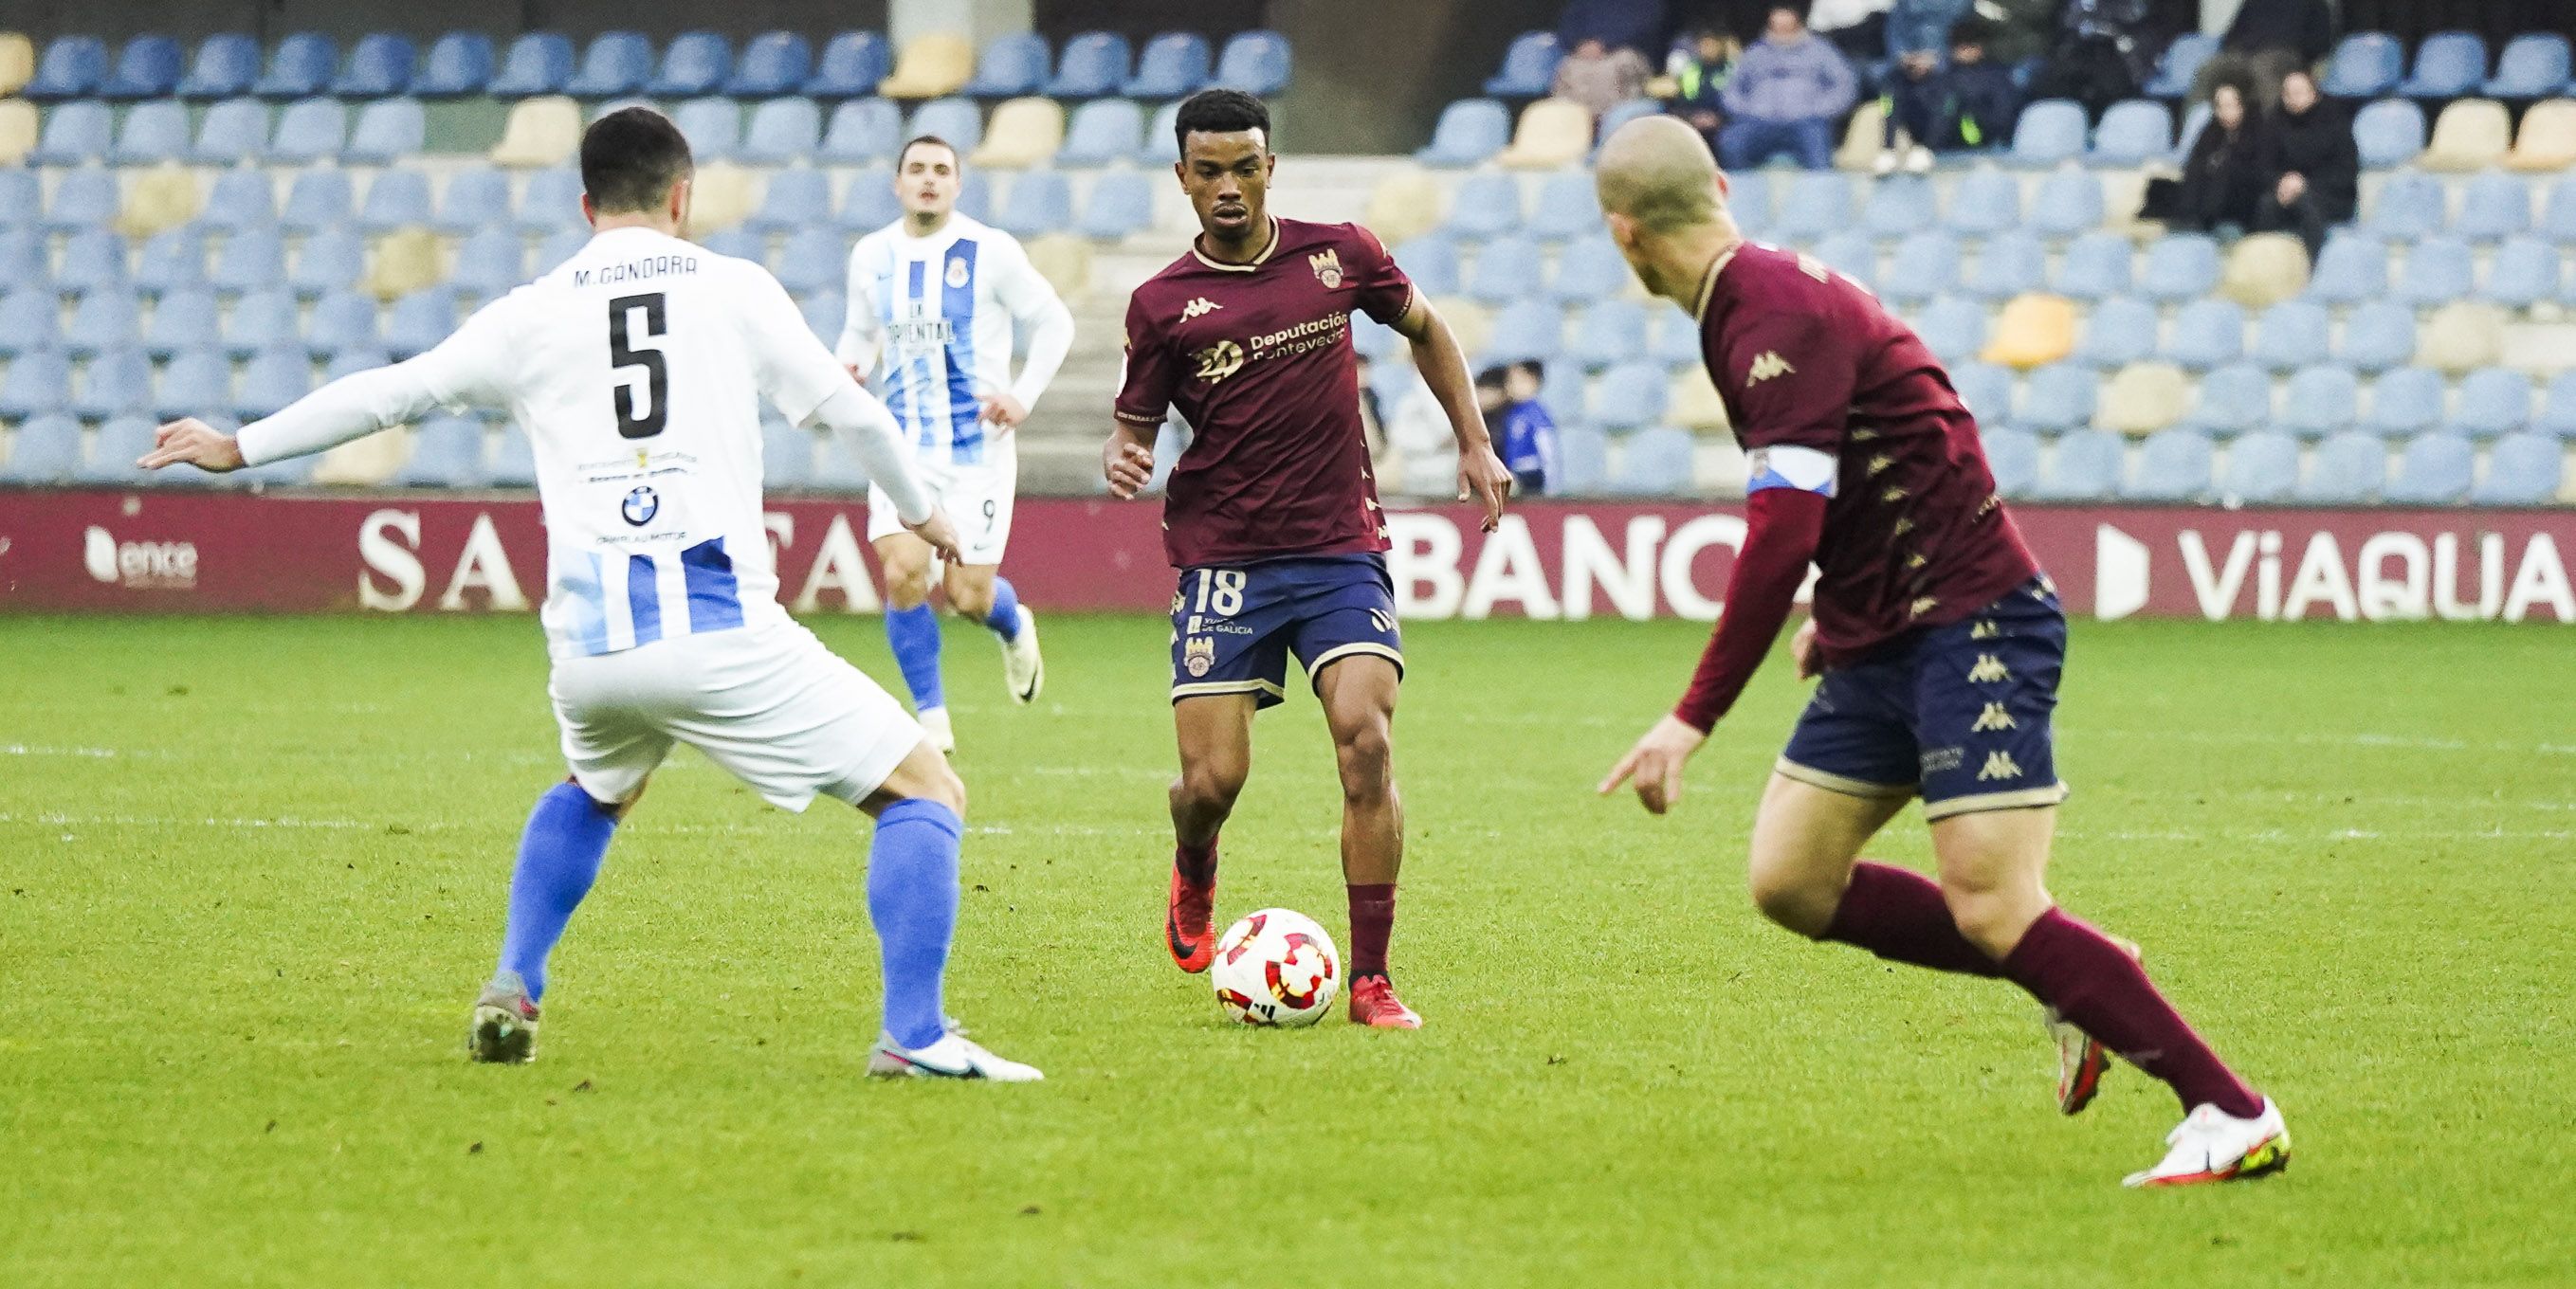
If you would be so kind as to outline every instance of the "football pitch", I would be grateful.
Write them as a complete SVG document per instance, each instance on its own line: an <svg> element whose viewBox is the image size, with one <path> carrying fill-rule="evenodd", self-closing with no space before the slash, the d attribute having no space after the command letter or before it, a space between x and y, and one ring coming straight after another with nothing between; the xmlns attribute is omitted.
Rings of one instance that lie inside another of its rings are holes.
<svg viewBox="0 0 2576 1289"><path fill-rule="evenodd" d="M1410 847L1393 961L1423 1032L1241 1030L1161 949L1171 744L1161 621L1049 616L1049 691L1034 709L1007 703L989 640L951 623L948 664L973 805L950 1008L1000 1052L1044 1067L1044 1085L873 1084L861 1076L878 1004L860 817L827 801L801 818L774 810L686 751L656 779L554 963L541 1059L529 1068L470 1067L460 1038L498 940L513 846L532 798L560 776L533 620L0 620L0 1285L1940 1285L1951 1286L2566 1284L2576 1261L2568 1061L2576 1052L2576 638L2549 627L2076 624L2059 737L2069 802L2051 886L2072 910L2146 944L2150 968L2217 1047L2286 1108L2297 1157L2279 1179L2174 1193L2123 1192L2179 1115L2166 1091L2124 1066L2083 1118L2053 1112L2051 1051L2018 989L1905 969L1769 928L1742 895L1750 804L1804 693L1778 658L1695 764L1681 812L1661 821L1589 789L1678 690L1705 631L1685 623L1415 624L1397 734ZM1219 921L1277 903L1345 932L1332 760L1313 701L1300 693L1260 722L1253 782L1227 835ZM876 676L894 675L874 619L831 619L817 630ZM1924 864L1920 813L1909 809L1875 854Z"/></svg>

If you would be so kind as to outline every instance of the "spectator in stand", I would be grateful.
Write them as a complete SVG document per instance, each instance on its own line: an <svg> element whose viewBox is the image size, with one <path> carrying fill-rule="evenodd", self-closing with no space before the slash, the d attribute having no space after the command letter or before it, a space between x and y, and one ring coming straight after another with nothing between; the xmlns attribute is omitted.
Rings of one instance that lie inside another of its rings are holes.
<svg viewBox="0 0 2576 1289"><path fill-rule="evenodd" d="M1698 32L1687 49L1677 49L1667 73L1674 82L1674 94L1666 108L1701 133L1714 156L1718 148L1719 133L1724 121L1723 89L1734 72L1742 47L1732 36L1711 29Z"/></svg>
<svg viewBox="0 0 2576 1289"><path fill-rule="evenodd" d="M2252 226L2259 231L2291 231L2302 239L2313 263L2331 226L2352 220L2357 208L2357 185L2360 162L2349 118L2339 107L2323 101L2312 73L2301 67L2283 76L2279 89L2279 111L2272 116L2266 137L2265 189Z"/></svg>
<svg viewBox="0 0 2576 1289"><path fill-rule="evenodd" d="M1886 149L1875 164L1876 173L1887 174L1899 164L1897 140L1900 129L1910 142L1901 162L1910 173L1926 173L1933 164L1932 150L1975 151L2008 144L2020 102L2009 72L1986 59L1986 26L1974 19L1955 27L1949 64L1942 67L1928 50L1904 54L1888 94Z"/></svg>
<svg viewBox="0 0 2576 1289"><path fill-rule="evenodd" d="M1764 38L1746 49L1722 93L1727 120L1720 133L1720 155L1727 169L1749 169L1782 152L1793 153L1806 169L1821 170L1831 166L1835 121L1851 108L1857 96L1857 80L1847 61L1830 45L1808 33L1797 10L1783 6L1770 9Z"/></svg>
<svg viewBox="0 0 2576 1289"><path fill-rule="evenodd" d="M1543 370L1537 363L1525 361L1487 368L1477 376L1476 388L1488 433L1506 467L1513 475L1519 496L1544 495L1557 458L1557 426L1539 398L1543 383Z"/></svg>
<svg viewBox="0 0 2576 1289"><path fill-rule="evenodd" d="M2154 28L2152 0L2065 0L2058 24L2059 38L2031 89L2034 98L2067 98L2082 104L2091 118L2098 119L2112 103L2138 96L2168 41Z"/></svg>
<svg viewBox="0 0 2576 1289"><path fill-rule="evenodd" d="M2231 225L2242 230L2255 225L2270 174L2267 135L2247 87L2234 82L2222 82L2211 95L2212 117L2192 146L2180 181L2154 180L2149 185L2144 217L2163 220L2177 230L2207 232Z"/></svg>
<svg viewBox="0 0 2576 1289"><path fill-rule="evenodd" d="M1664 0L1570 0L1561 11L1557 34L1560 48L1572 50L1588 39L1597 39L1608 49L1628 48L1640 50L1657 47L1670 30Z"/></svg>
<svg viewBox="0 0 2576 1289"><path fill-rule="evenodd" d="M2336 21L2328 0L2245 0L2224 36L2220 54L2206 63L2196 78L2194 97L2209 96L2221 81L2255 85L2267 96L2277 93L2287 72L2294 67L2313 67L2330 55L2336 40Z"/></svg>
<svg viewBox="0 0 2576 1289"><path fill-rule="evenodd" d="M1986 48L1988 59L2008 69L2046 54L2054 41L2062 0L1981 0L1976 10L1988 23Z"/></svg>
<svg viewBox="0 0 2576 1289"><path fill-rule="evenodd" d="M1952 29L1971 9L1970 0L1897 0L1884 18L1884 53L1875 50L1851 55L1858 61L1866 63L1881 57L1900 59L1911 52L1937 55L1949 42Z"/></svg>
<svg viewBox="0 0 2576 1289"><path fill-rule="evenodd" d="M1812 0L1807 19L1810 30L1836 47L1850 60L1864 64L1878 59L1887 44L1891 9L1898 0Z"/></svg>
<svg viewBox="0 0 2576 1289"><path fill-rule="evenodd" d="M1608 49L1601 40L1586 38L1560 61L1551 90L1553 95L1583 104L1596 119L1618 104L1642 96L1653 69L1634 48Z"/></svg>

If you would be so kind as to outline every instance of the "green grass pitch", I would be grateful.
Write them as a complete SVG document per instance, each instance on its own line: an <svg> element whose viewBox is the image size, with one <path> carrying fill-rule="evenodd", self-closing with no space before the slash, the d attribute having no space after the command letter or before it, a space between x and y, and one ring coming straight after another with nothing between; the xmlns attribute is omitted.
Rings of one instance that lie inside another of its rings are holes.
<svg viewBox="0 0 2576 1289"><path fill-rule="evenodd" d="M1958 1286L2565 1284L2576 1271L2567 1061L2576 1051L2576 753L2569 637L2548 627L2078 624L2060 732L2069 802L2051 885L2072 910L2146 943L2156 975L2217 1046L2285 1105L2298 1150L2287 1175L2258 1184L2149 1195L2119 1190L2177 1116L2168 1094L2125 1066L2083 1119L2053 1113L2050 1051L2018 990L1904 969L1770 929L1741 895L1751 801L1803 692L1777 661L1695 765L1681 813L1661 821L1589 787L1680 687L1702 629L1679 624L1417 624L1397 746L1411 846L1394 959L1423 1033L1238 1030L1159 947L1171 753L1160 621L1051 616L1044 704L1011 708L988 640L952 624L950 668L973 803L951 1007L1000 1050L1046 1068L1043 1086L873 1085L860 1076L877 1006L859 817L827 802L802 818L771 810L689 752L659 777L557 958L542 1059L530 1068L469 1067L461 1029L497 943L512 849L529 801L560 775L531 620L0 620L0 1285L1945 1285ZM1262 719L1254 782L1228 835L1221 915L1284 903L1344 931L1331 760L1311 698ZM894 674L872 619L818 628L874 675ZM1923 864L1920 815L1909 810L1876 853Z"/></svg>

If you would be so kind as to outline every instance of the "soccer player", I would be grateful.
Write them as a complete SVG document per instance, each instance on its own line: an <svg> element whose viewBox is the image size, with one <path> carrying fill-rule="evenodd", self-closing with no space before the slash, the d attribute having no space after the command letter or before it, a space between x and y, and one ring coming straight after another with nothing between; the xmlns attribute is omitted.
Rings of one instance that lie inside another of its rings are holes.
<svg viewBox="0 0 2576 1289"><path fill-rule="evenodd" d="M779 806L802 812L818 794L846 801L875 818L866 894L883 953L884 1029L868 1064L872 1075L1037 1080L1038 1070L997 1057L955 1031L942 1012L942 981L957 913L964 785L891 695L827 649L782 610L762 512L761 398L798 424L827 427L850 442L908 529L933 549L956 550L955 530L915 472L883 407L850 379L765 269L682 241L694 173L686 140L665 116L629 107L594 122L580 142L585 208L596 235L564 265L475 312L448 340L410 361L344 378L231 436L190 418L161 427L145 468L187 464L218 472L320 451L445 406L507 408L531 437L549 545L549 585L541 616L553 665L550 689L572 778L539 798L520 842L498 970L474 1006L468 1049L475 1061L518 1063L533 1058L548 956L595 879L613 833L675 741L693 745Z"/></svg>
<svg viewBox="0 0 2576 1289"><path fill-rule="evenodd" d="M1248 776L1254 713L1284 700L1288 655L1296 655L1325 710L1344 792L1341 855L1349 898L1350 1019L1374 1027L1418 1029L1421 1019L1396 996L1386 967L1402 853L1401 813L1392 773L1391 726L1402 670L1401 643L1384 553L1389 546L1369 467L1349 318L1358 309L1403 334L1453 429L1460 453L1459 494L1482 504L1488 532L1498 523L1511 480L1487 439L1458 341L1373 235L1359 226L1313 224L1270 216L1265 203L1275 165L1265 105L1240 91L1210 89L1185 100L1176 116L1177 172L1202 228L1190 251L1134 291L1126 319L1128 359L1103 466L1113 494L1131 498L1151 480L1151 436L1174 406L1196 431L1167 483L1165 549L1180 578L1172 607L1172 698L1182 772L1168 793L1177 842L1164 939L1177 965L1194 974L1211 965L1219 834Z"/></svg>
<svg viewBox="0 0 2576 1289"><path fill-rule="evenodd" d="M2218 1181L2272 1172L2286 1165L2290 1144L2279 1109L2230 1071L2152 986L2131 947L2058 910L2042 884L2058 806L2068 793L2053 769L2051 728L2067 630L2056 598L1997 496L1975 426L1934 356L1871 293L1804 255L1745 242L1725 206L1726 183L1700 137L1679 121L1664 117L1623 125L1598 158L1597 191L1613 236L1646 286L1699 319L1703 358L1750 458L1748 531L1727 586L1726 609L1681 703L1613 767L1602 793L1631 778L1646 809L1662 815L1680 796L1682 769L1764 658L1813 562L1820 567L1811 619L1792 644L1800 673L1822 678L1764 792L1751 835L1751 891L1762 912L1788 929L1931 969L2013 980L2045 1004L2061 1051L2060 1109L2072 1115L2092 1100L2113 1051L2174 1088L2187 1114L2161 1163L2126 1179L2132 1187ZM1939 864L1939 881L1857 858L1868 839L1919 794Z"/></svg>
<svg viewBox="0 0 2576 1289"><path fill-rule="evenodd" d="M916 472L961 526L959 557L947 565L943 584L951 611L987 626L1001 641L1006 685L1016 703L1037 698L1044 676L1035 620L998 569L1009 538L1016 480L1015 432L1064 361L1073 337L1072 316L1014 238L955 211L962 166L955 148L936 136L922 136L903 146L894 185L906 214L856 243L849 260L846 322L836 352L855 378L875 384L911 444ZM871 486L869 532L887 581L886 631L921 724L943 751L954 751L953 725L945 705L939 620L928 604L935 558L929 545L907 530L885 490ZM1028 355L1015 382L1009 376L1015 324L1028 333Z"/></svg>

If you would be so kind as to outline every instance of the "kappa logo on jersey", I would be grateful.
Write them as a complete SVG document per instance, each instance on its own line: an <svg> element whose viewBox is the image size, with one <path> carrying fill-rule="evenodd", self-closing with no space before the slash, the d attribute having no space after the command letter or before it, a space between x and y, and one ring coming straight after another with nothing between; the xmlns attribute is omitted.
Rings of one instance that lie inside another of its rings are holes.
<svg viewBox="0 0 2576 1289"><path fill-rule="evenodd" d="M1234 341L1222 341L1197 352L1193 356L1197 364L1194 378L1212 384L1217 383L1239 371L1245 360L1243 348Z"/></svg>
<svg viewBox="0 0 2576 1289"><path fill-rule="evenodd" d="M1977 775L1978 781L2018 779L2023 776L2023 771L2008 753L2000 750L1990 753Z"/></svg>
<svg viewBox="0 0 2576 1289"><path fill-rule="evenodd" d="M1200 636L1187 639L1184 648L1184 668L1192 677L1205 677L1214 666L1215 643L1211 637Z"/></svg>
<svg viewBox="0 0 2576 1289"><path fill-rule="evenodd" d="M650 522L659 511L659 496L650 486L640 486L631 490L624 498L621 505L621 516L629 525L640 527Z"/></svg>
<svg viewBox="0 0 2576 1289"><path fill-rule="evenodd" d="M1184 307L1181 314L1181 320L1187 322L1212 312L1220 310L1222 306L1204 297L1198 297L1189 301Z"/></svg>
<svg viewBox="0 0 2576 1289"><path fill-rule="evenodd" d="M1774 378L1795 374L1796 369L1775 351L1766 351L1754 359L1749 368L1745 383L1748 388Z"/></svg>
<svg viewBox="0 0 2576 1289"><path fill-rule="evenodd" d="M1980 716L1972 726L1972 732L1987 732L2017 728L2017 723L2001 702L1986 703Z"/></svg>
<svg viewBox="0 0 2576 1289"><path fill-rule="evenodd" d="M944 277L945 284L953 289L966 287L970 279L970 270L966 259L962 257L951 257L947 262Z"/></svg>
<svg viewBox="0 0 2576 1289"><path fill-rule="evenodd" d="M1327 289L1338 289L1344 281L1343 270L1339 263L1337 249L1327 249L1308 255L1310 266L1318 281Z"/></svg>

